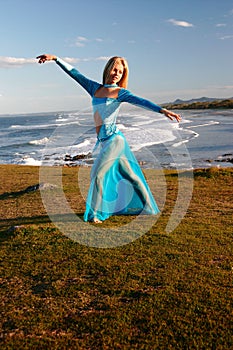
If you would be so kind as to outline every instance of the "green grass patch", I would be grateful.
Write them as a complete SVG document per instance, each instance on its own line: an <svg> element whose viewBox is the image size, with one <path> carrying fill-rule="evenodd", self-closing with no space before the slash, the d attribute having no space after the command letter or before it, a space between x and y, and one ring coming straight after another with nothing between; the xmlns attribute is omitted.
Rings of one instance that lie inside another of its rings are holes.
<svg viewBox="0 0 233 350"><path fill-rule="evenodd" d="M148 232L132 243L115 248L107 249L87 247L71 240L62 234L50 220L43 205L39 191L25 191L28 187L39 183L38 167L0 166L0 167L2 178L0 189L1 212L0 227L0 286L1 290L0 349L7 349L141 349L209 349L224 350L233 348L233 326L232 322L233 312L233 244L232 221L232 181L233 169L199 169L194 172L194 186L192 200L185 216L179 226L170 234L166 234L165 227L175 203L178 187L178 177L175 171L165 171L167 191L165 204L160 218ZM67 200L77 215L81 217L85 208L85 202L77 184L77 168L63 168L63 186ZM120 226L130 221L130 217L118 217L114 216L102 224L104 228ZM158 188L160 173L149 170L144 172L150 184ZM86 180L90 171L86 169ZM84 185L88 188L88 179ZM153 179L158 180L155 186Z"/></svg>

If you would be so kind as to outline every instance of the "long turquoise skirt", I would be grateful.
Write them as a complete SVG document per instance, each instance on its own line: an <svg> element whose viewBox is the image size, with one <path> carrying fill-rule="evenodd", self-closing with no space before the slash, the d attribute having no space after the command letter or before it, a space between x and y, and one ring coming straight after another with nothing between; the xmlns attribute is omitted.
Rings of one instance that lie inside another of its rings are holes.
<svg viewBox="0 0 233 350"><path fill-rule="evenodd" d="M121 132L117 132L99 144L100 151L96 158L91 171L91 181L86 203L86 210L84 214L84 221L92 221L95 217L102 221L113 215L127 215L148 214L153 215L159 213L159 210L144 176L139 165L124 136Z"/></svg>

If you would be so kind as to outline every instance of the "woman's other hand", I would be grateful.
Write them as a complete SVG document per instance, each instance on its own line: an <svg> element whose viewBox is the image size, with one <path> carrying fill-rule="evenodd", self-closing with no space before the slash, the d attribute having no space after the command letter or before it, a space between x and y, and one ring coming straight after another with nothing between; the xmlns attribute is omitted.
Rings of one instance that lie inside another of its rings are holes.
<svg viewBox="0 0 233 350"><path fill-rule="evenodd" d="M171 111L166 109L162 109L161 112L163 114L168 117L168 118L172 120L176 119L178 123L179 122L180 122L182 118L181 117L180 115Z"/></svg>

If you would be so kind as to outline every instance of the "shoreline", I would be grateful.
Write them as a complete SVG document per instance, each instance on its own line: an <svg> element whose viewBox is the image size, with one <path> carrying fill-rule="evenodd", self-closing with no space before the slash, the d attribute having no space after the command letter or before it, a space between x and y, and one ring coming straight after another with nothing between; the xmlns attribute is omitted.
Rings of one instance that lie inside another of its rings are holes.
<svg viewBox="0 0 233 350"><path fill-rule="evenodd" d="M180 171L193 171L201 169L206 170L213 168L224 169L233 168L233 154L226 154L218 157L220 158L218 159L208 159L204 161L209 164L205 166L204 165L200 166L193 167L187 168L179 168L174 166L168 167L146 167L147 163L146 161L138 161L138 163L142 170L147 170ZM75 163L75 159L73 163L55 164L47 165L49 164L28 164L6 163L0 163L0 167L4 166L27 167L37 168L44 167L53 168L53 167L57 168L61 167L62 168L80 168L78 167L90 169L93 165L93 163L87 164L79 164Z"/></svg>
<svg viewBox="0 0 233 350"><path fill-rule="evenodd" d="M193 172L201 170L204 171L210 171L214 169L219 170L228 170L233 169L233 164L222 165L220 164L214 164L210 163L209 166L199 166L187 168L164 167L156 168L144 167L140 162L139 164L140 167L143 172L151 171L169 173L169 172L174 173L174 172L178 173L185 172ZM62 165L44 165L12 164L1 164L0 162L0 168L3 167L12 167L37 169L39 171L40 168L44 168L51 169L55 168L68 169L76 169L80 168L83 169L87 169L87 171L90 171L92 167L91 165L70 165L66 164Z"/></svg>

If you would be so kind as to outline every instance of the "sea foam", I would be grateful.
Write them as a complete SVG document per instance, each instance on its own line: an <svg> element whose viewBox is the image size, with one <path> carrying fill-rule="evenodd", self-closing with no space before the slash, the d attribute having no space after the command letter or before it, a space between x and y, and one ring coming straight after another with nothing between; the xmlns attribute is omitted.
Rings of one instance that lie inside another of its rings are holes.
<svg viewBox="0 0 233 350"><path fill-rule="evenodd" d="M29 141L29 144L36 145L42 145L47 144L47 143L49 140L49 138L45 137L44 138L36 140Z"/></svg>

